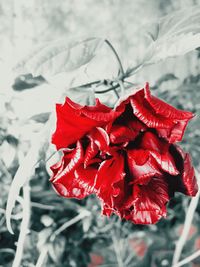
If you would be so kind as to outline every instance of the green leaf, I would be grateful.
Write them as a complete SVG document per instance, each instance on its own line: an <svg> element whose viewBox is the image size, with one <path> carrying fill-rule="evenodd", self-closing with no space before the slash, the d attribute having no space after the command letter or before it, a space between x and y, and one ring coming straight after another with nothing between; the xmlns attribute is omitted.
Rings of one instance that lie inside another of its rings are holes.
<svg viewBox="0 0 200 267"><path fill-rule="evenodd" d="M19 73L30 73L34 76L38 76L42 75L43 77L47 77L55 75L61 73L74 70L89 62L96 54L97 49L103 44L104 40L99 38L92 38L79 42L69 42L68 39L64 39L57 41L52 42L40 47L35 51L31 53L21 62L16 66L15 70Z"/></svg>
<svg viewBox="0 0 200 267"><path fill-rule="evenodd" d="M144 64L142 65L152 64L170 57L174 57L178 56L183 55L199 47L200 47L200 5L196 5L191 8L178 11L173 13L154 22L149 26L147 30L147 34L150 40L147 51L144 58Z"/></svg>

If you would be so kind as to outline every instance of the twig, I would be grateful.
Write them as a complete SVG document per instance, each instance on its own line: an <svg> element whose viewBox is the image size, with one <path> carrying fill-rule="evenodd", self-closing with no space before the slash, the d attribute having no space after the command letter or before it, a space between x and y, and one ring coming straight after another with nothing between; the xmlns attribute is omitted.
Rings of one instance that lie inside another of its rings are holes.
<svg viewBox="0 0 200 267"><path fill-rule="evenodd" d="M25 184L23 188L23 199L24 197L23 206L23 217L20 229L20 232L17 244L17 247L14 260L12 266L13 267L17 267L21 266L21 261L23 253L24 246L26 235L28 231L28 228L30 216L30 189L28 184Z"/></svg>
<svg viewBox="0 0 200 267"><path fill-rule="evenodd" d="M123 260L122 260L120 251L116 237L114 231L112 234L112 239L115 252L117 260L118 266L120 267L124 267Z"/></svg>
<svg viewBox="0 0 200 267"><path fill-rule="evenodd" d="M191 255L181 261L171 267L180 267L190 262L196 258L200 256L200 250L197 251Z"/></svg>
<svg viewBox="0 0 200 267"><path fill-rule="evenodd" d="M119 65L120 73L123 77L125 75L122 64L117 52L116 51L112 44L107 40L105 40L105 42L111 49L116 58Z"/></svg>
<svg viewBox="0 0 200 267"><path fill-rule="evenodd" d="M63 231L72 225L76 223L86 217L90 215L90 212L85 210L84 210L81 212L76 216L70 220L65 223L60 227L50 236L49 241L52 242L55 240L56 236L60 234ZM40 255L35 266L36 267L42 267L48 252L48 245L46 245L42 250Z"/></svg>
<svg viewBox="0 0 200 267"><path fill-rule="evenodd" d="M177 242L173 258L172 265L175 266L178 262L181 256L182 251L187 239L190 229L194 215L195 211L197 207L200 195L200 189L197 194L190 202L186 215L183 229L182 234ZM197 180L199 181L199 173L197 176ZM199 182L198 183L199 185Z"/></svg>
<svg viewBox="0 0 200 267"><path fill-rule="evenodd" d="M116 89L113 89L114 92L117 98L119 99L120 97Z"/></svg>
<svg viewBox="0 0 200 267"><path fill-rule="evenodd" d="M56 207L48 205L35 202L31 202L31 206L37 208L47 210L55 210L56 208Z"/></svg>
<svg viewBox="0 0 200 267"><path fill-rule="evenodd" d="M125 88L123 83L120 79L119 82L119 83L121 90L121 96L124 96L125 94Z"/></svg>
<svg viewBox="0 0 200 267"><path fill-rule="evenodd" d="M56 237L58 235L66 229L80 220L81 220L85 217L89 216L90 214L90 212L86 210L84 210L81 212L76 216L72 219L66 222L54 232L50 238L51 243Z"/></svg>
<svg viewBox="0 0 200 267"><path fill-rule="evenodd" d="M48 252L48 248L45 246L42 250L35 266L36 267L40 267L45 266L43 264L46 258Z"/></svg>
<svg viewBox="0 0 200 267"><path fill-rule="evenodd" d="M95 91L95 94L100 94L107 93L108 92L116 89L119 88L119 84L115 85L111 87L110 87L107 89L99 91Z"/></svg>

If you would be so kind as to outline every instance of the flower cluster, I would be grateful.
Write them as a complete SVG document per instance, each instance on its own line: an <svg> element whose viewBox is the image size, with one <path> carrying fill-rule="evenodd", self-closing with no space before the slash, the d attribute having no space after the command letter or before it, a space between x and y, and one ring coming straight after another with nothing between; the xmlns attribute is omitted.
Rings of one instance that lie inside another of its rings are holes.
<svg viewBox="0 0 200 267"><path fill-rule="evenodd" d="M58 163L51 167L53 174L50 180L57 193L64 197L81 199L91 194L96 194L101 200L103 214L108 216L114 213L137 224L150 224L155 223L162 217L166 217L166 205L175 192L180 192L194 197L198 189L193 167L192 166L190 156L174 143L181 141L188 122L194 115L190 112L179 110L151 95L148 83L144 87L122 101L113 109L101 104L97 98L95 106L82 106L73 102L68 97L63 105L57 103L57 126L51 142L56 145L57 149L62 149L63 157Z"/></svg>

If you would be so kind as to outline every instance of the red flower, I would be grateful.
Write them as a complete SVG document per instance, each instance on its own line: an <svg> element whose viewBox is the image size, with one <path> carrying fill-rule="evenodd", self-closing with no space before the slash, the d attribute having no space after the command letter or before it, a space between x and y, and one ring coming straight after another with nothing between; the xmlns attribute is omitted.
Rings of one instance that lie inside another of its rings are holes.
<svg viewBox="0 0 200 267"><path fill-rule="evenodd" d="M51 181L56 191L62 196L66 197L83 198L94 193L102 200L102 213L109 216L114 212L122 218L128 219L135 223L144 224L156 223L162 217L166 217L166 205L175 192L181 192L187 195L194 196L197 191L197 185L194 170L192 166L190 156L173 143L182 139L187 122L193 117L192 113L178 110L150 94L149 87L147 83L144 89L140 90L123 101L113 110L103 105L97 100L95 107L78 105L67 98L64 105L57 105L57 128L52 140L58 149L63 147L63 157L60 162L52 167L53 174Z"/></svg>

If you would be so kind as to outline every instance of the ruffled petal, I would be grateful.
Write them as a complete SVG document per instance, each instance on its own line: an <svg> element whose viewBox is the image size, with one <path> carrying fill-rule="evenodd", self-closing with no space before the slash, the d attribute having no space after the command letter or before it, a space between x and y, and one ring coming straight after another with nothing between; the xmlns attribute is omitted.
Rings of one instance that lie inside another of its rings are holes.
<svg viewBox="0 0 200 267"><path fill-rule="evenodd" d="M74 149L70 152L64 152L63 161L62 159L61 163L58 163L51 167L51 168L55 175L54 174L54 178L50 178L54 180L54 182L55 182L61 178L59 177L61 177L66 174L66 175L72 171L83 162L83 156L84 154L82 146L80 142L78 140L76 148Z"/></svg>
<svg viewBox="0 0 200 267"><path fill-rule="evenodd" d="M97 171L95 168L90 168L84 169L83 166L79 166L76 170L68 174L63 174L63 176L61 176L59 180L56 180L56 182L52 181L52 185L56 192L61 196L67 198L73 198L82 199L91 194L95 193L94 190L94 186L95 178Z"/></svg>
<svg viewBox="0 0 200 267"><path fill-rule="evenodd" d="M115 118L118 114L110 108L100 103L98 99L95 106L82 106L72 101L67 97L64 105L58 104L56 105L57 119L57 123L56 130L52 137L52 143L56 145L57 149L64 148L71 144L72 144L94 128L100 126L104 125Z"/></svg>
<svg viewBox="0 0 200 267"><path fill-rule="evenodd" d="M97 171L97 169L92 167L85 169L83 163L83 158L84 154L82 146L78 140L76 148L69 152L65 152L60 162L57 163L51 167L53 174L50 180L54 188L58 194L64 197L71 198L76 198L81 199L92 193L93 193L93 188Z"/></svg>
<svg viewBox="0 0 200 267"><path fill-rule="evenodd" d="M123 120L121 124L119 123L114 124L110 129L109 133L110 137L110 141L114 144L118 144L127 142L134 141L134 140L141 132L145 131L146 127L143 123L139 121L133 116L132 120L127 119L127 121L125 121Z"/></svg>
<svg viewBox="0 0 200 267"><path fill-rule="evenodd" d="M100 127L96 127L92 132L88 134L88 136L91 140L95 141L94 142L101 151L105 151L109 150L109 147L110 141L109 137L107 133L104 129Z"/></svg>
<svg viewBox="0 0 200 267"><path fill-rule="evenodd" d="M169 177L168 180L170 188L170 189L172 193L176 191L181 192L187 195L191 196L195 196L198 190L198 186L197 181L195 176L194 167L193 169L191 158L189 154L184 152L179 146L173 146L172 145L171 150L175 158L177 167L179 169L180 173L181 174L176 177Z"/></svg>
<svg viewBox="0 0 200 267"><path fill-rule="evenodd" d="M171 119L179 120L190 119L194 116L191 112L187 111L179 110L163 101L160 99L154 96L152 96L150 90L149 85L147 82L144 89L145 98L154 110L156 114L158 114L161 116Z"/></svg>
<svg viewBox="0 0 200 267"><path fill-rule="evenodd" d="M163 178L164 177L155 177L151 179L151 181L146 185L138 186L134 186L134 193L133 206L133 210L131 211L129 217L127 214L127 219L132 220L134 223L139 224L154 224L158 222L162 217L166 217L166 203L169 201L168 186L166 182Z"/></svg>
<svg viewBox="0 0 200 267"><path fill-rule="evenodd" d="M156 135L150 132L145 132L145 133L142 138L140 145L142 149L145 149L150 152L150 153L154 158L158 164L161 169L166 172L172 175L178 175L179 173L178 168L177 170L176 165L173 157L169 151L170 144L165 141L166 140L161 139Z"/></svg>
<svg viewBox="0 0 200 267"><path fill-rule="evenodd" d="M94 158L99 152L100 156L102 154L104 154L109 151L109 141L110 143L109 137L105 130L103 128L99 127L96 128L92 130L87 136L89 139L89 144L86 149L84 160L84 166L86 167L90 164L92 164L96 162L100 162L99 158L97 157L95 160Z"/></svg>
<svg viewBox="0 0 200 267"><path fill-rule="evenodd" d="M96 193L99 198L102 199L103 203L103 207L105 207L105 210L103 210L103 214L109 215L112 209L113 209L114 212L114 198L116 198L121 192L122 194L121 189L118 185L119 182L123 180L125 175L124 170L124 161L123 156L119 154L112 158L104 161L100 166L97 176L95 187ZM109 214L105 213L107 208L109 210Z"/></svg>
<svg viewBox="0 0 200 267"><path fill-rule="evenodd" d="M139 184L141 185L146 184L150 181L152 177L162 175L162 174L155 160L154 159L147 150L137 149L139 150L133 149L135 150L129 150L127 154L129 170L131 177L130 183Z"/></svg>
<svg viewBox="0 0 200 267"><path fill-rule="evenodd" d="M143 89L139 91L131 98L130 99L130 103L133 109L133 111L134 115L146 125L150 128L160 129L164 128L168 129L169 127L170 129L174 126L174 122L171 120L162 116L159 115L161 114L156 114L155 112L150 105L145 99L144 91Z"/></svg>
<svg viewBox="0 0 200 267"><path fill-rule="evenodd" d="M114 125L112 128L110 135L110 139L113 144L117 144L127 142L135 139L137 133L135 133L129 128L125 126L121 125Z"/></svg>
<svg viewBox="0 0 200 267"><path fill-rule="evenodd" d="M132 111L134 115L129 114L129 120L134 119L135 116L143 123L148 127L156 130L160 136L165 138L171 143L177 142L181 141L184 134L185 129L190 119L191 119L195 116L191 112L179 110L166 103L158 98L151 95L148 83L146 83L145 88L141 89L118 104L115 109L117 112L121 112L121 116L127 112L127 107L132 106Z"/></svg>

